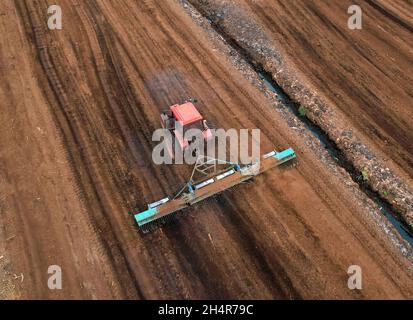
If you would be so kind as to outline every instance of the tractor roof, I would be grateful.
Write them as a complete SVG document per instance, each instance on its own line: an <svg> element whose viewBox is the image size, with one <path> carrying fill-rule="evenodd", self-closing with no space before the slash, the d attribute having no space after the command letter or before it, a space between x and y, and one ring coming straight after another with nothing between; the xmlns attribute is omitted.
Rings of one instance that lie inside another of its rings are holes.
<svg viewBox="0 0 413 320"><path fill-rule="evenodd" d="M181 105L175 105L170 107L170 108L173 113L176 120L181 122L183 126L184 125L187 125L192 123L203 119L202 115L201 115L197 109L191 102L188 102Z"/></svg>

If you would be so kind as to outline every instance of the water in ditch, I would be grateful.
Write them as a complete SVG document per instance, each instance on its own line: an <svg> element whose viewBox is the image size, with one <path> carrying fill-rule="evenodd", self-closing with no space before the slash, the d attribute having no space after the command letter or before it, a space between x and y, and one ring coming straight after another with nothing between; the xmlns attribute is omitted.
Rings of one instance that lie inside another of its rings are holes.
<svg viewBox="0 0 413 320"><path fill-rule="evenodd" d="M334 147L327 136L317 127L304 117L300 116L298 112L298 105L292 102L289 98L279 86L275 84L270 76L264 72L258 72L259 75L268 89L277 95L277 99L282 102L298 117L309 132L318 140L340 166L348 166L342 164L340 158L340 153L335 146ZM408 229L403 222L399 221L396 217L397 216L386 203L371 191L364 190L365 192L378 206L382 214L395 228L404 240L406 240L411 246L413 249L413 234ZM356 183L358 178L351 174Z"/></svg>

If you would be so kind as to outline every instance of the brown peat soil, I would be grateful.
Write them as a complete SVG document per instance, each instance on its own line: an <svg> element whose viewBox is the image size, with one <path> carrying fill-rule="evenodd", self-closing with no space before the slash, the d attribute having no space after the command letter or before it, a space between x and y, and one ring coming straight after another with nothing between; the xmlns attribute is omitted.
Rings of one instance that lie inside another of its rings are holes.
<svg viewBox="0 0 413 320"><path fill-rule="evenodd" d="M177 1L131 0L103 1L58 1L64 13L64 30L51 31L46 28L48 1L22 1L2 0L0 4L0 98L1 104L0 131L0 257L1 298L56 299L232 298L273 299L318 298L413 298L412 266L393 245L345 184L330 173L313 152L293 133L258 90L227 62L229 58L213 50L206 35L185 12ZM159 113L168 106L195 96L202 114L219 128L261 128L262 152L292 147L297 151L298 161L276 169L188 210L174 223L144 235L138 231L131 214L144 209L145 205L175 191L187 180L190 169L186 166L157 166L152 163L152 132L159 127ZM347 268L355 263L363 269L363 291L349 290L347 286ZM60 265L63 272L63 290L52 291L47 288L48 265ZM403 143L410 143L407 134Z"/></svg>

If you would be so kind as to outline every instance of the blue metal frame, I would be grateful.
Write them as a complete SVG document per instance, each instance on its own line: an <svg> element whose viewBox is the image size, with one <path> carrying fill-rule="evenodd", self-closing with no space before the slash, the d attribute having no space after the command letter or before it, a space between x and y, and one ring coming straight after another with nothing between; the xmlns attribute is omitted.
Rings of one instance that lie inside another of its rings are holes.
<svg viewBox="0 0 413 320"><path fill-rule="evenodd" d="M275 158L278 160L283 161L281 160L291 159L296 157L294 150L291 148L290 148L275 154Z"/></svg>
<svg viewBox="0 0 413 320"><path fill-rule="evenodd" d="M147 221L145 221L151 218L151 217L156 216L157 212L158 212L157 208L152 208L145 211L135 215L134 217L139 226L141 226L151 221L152 220Z"/></svg>

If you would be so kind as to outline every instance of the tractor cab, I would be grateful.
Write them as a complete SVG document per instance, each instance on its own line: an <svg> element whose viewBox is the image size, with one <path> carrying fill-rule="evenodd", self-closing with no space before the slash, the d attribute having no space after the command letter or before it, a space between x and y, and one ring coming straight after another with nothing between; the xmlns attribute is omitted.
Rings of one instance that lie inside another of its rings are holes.
<svg viewBox="0 0 413 320"><path fill-rule="evenodd" d="M178 141L181 148L183 150L187 149L192 142L196 140L195 137L191 142L184 138L186 132L191 129L198 129L202 135L201 139L208 140L213 137L211 131L203 117L199 112L193 103L188 102L183 104L170 106L169 110L161 114L161 124L164 129L170 130L172 134L176 139Z"/></svg>

